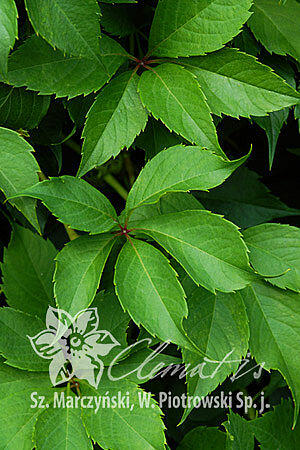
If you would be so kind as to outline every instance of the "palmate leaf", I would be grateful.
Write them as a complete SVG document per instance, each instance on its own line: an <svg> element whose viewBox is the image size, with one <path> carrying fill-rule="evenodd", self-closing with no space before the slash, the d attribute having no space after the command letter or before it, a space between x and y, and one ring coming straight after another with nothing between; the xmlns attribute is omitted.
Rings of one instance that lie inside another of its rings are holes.
<svg viewBox="0 0 300 450"><path fill-rule="evenodd" d="M300 397L300 381L299 377L300 363L299 347L300 345L300 294L282 290L262 282L256 282L241 292L246 307L249 320L250 332L250 350L252 355L256 360L258 364L263 364L266 370L274 369L279 370L284 377L291 390L295 402L294 423L295 424L299 411Z"/></svg>
<svg viewBox="0 0 300 450"><path fill-rule="evenodd" d="M58 48L64 52L76 56L88 57L92 59L97 58L100 32L100 12L98 4L96 0L86 0L83 2L80 0L25 0L25 4L29 18L37 34L41 36L54 47Z"/></svg>
<svg viewBox="0 0 300 450"><path fill-rule="evenodd" d="M82 395L95 396L103 398L109 393L110 397L118 396L119 391L123 397L128 393L130 400L130 404L134 406L132 411L128 408L123 408L119 406L115 408L100 408L96 414L92 409L83 409L82 414L83 422L89 436L103 448L114 450L129 450L130 448L147 450L154 449L163 450L165 446L164 426L161 416L162 413L155 401L151 398L149 407L141 407L139 403L139 398L143 398L145 393L134 384L126 380L122 380L117 382L110 381L104 376L97 390L86 383L81 383L81 389Z"/></svg>
<svg viewBox="0 0 300 450"><path fill-rule="evenodd" d="M294 209L287 206L276 197L272 195L267 187L259 181L259 175L242 166L222 185L208 193L202 192L197 193L196 196L206 208L223 215L229 220L243 228L257 225L275 218L286 217L296 215L300 215L300 210Z"/></svg>
<svg viewBox="0 0 300 450"><path fill-rule="evenodd" d="M215 361L222 361L226 358L225 363L216 371L219 362L206 362L197 355L184 350L183 359L187 368L187 395L204 397L211 392L233 372L237 370L239 363L247 352L248 348L249 332L248 321L243 301L239 292L232 294L224 294L219 292L215 295L200 287L195 289L188 301L188 305L189 313L188 317L184 322L184 328L189 331L189 335L193 341L204 354L206 354ZM189 371L194 368L204 363L204 368L202 372L203 379L197 374L193 376L189 376ZM192 408L186 408L184 415L184 419L191 412Z"/></svg>
<svg viewBox="0 0 300 450"><path fill-rule="evenodd" d="M262 275L266 277L274 277L278 276L278 278L268 278L269 282L283 289L287 288L300 293L300 232L299 228L281 224L263 224L258 226L246 229L243 233L246 244L250 251L250 261L254 268Z"/></svg>
<svg viewBox="0 0 300 450"><path fill-rule="evenodd" d="M17 19L18 15L16 6L14 0L2 0L0 6L0 33L1 37L0 42L0 75L5 75L7 68L7 60L9 52L13 47L15 40L18 35L18 28Z"/></svg>
<svg viewBox="0 0 300 450"><path fill-rule="evenodd" d="M142 324L147 331L163 340L173 342L179 346L189 348L195 352L193 345L188 339L182 327L182 319L187 316L188 312L183 289L178 280L176 273L162 253L148 243L138 240L133 239L125 244L120 253L116 264L114 281L118 297L123 308L127 311L137 325Z"/></svg>
<svg viewBox="0 0 300 450"><path fill-rule="evenodd" d="M5 357L7 361L5 363L16 368L32 371L44 371L48 372L49 360L43 359L35 353L27 336L34 336L36 335L45 328L44 321L38 318L16 310L10 307L0 308L0 333L1 337L0 344L0 354Z"/></svg>
<svg viewBox="0 0 300 450"><path fill-rule="evenodd" d="M219 51L203 57L196 57L180 59L179 62L196 76L205 96L210 109L214 114L221 115L221 113L235 117L243 116L248 117L251 115L260 116L264 116L269 112L281 109L286 106L290 106L300 101L300 94L298 93L281 78L272 71L269 67L262 64L253 57L244 53L240 52L236 49L225 48Z"/></svg>
<svg viewBox="0 0 300 450"><path fill-rule="evenodd" d="M81 57L65 56L60 50L55 50L41 38L37 36L33 36L28 39L10 56L8 66L8 73L5 79L10 84L17 87L25 86L29 89L38 91L42 94L56 94L57 98L67 96L71 98L82 94L86 95L99 89L107 82L125 60L126 52L119 44L107 36L103 36L99 41L99 51L96 59L90 59Z"/></svg>
<svg viewBox="0 0 300 450"><path fill-rule="evenodd" d="M144 72L141 77L139 84L139 90L143 104L152 114L156 119L160 119L169 129L179 134L191 142L214 151L222 155L223 153L219 146L217 136L208 105L197 81L191 73L178 65L166 63L155 68Z"/></svg>
<svg viewBox="0 0 300 450"><path fill-rule="evenodd" d="M92 234L96 234L108 231L112 228L116 221L116 213L113 207L107 198L95 188L82 179L70 176L63 176L61 177L53 177L48 180L38 183L23 191L18 193L18 196L25 197L30 197L40 199L55 216L62 222L78 230L90 232Z"/></svg>
<svg viewBox="0 0 300 450"><path fill-rule="evenodd" d="M49 448L58 450L79 448L81 450L92 450L93 446L91 440L88 438L87 433L82 422L81 412L80 408L55 408L51 405L50 409L42 410L35 425L34 436L34 440L37 449L44 449Z"/></svg>
<svg viewBox="0 0 300 450"><path fill-rule="evenodd" d="M109 83L98 95L95 102L89 111L87 116L87 120L83 131L84 143L82 151L82 161L78 172L78 176L82 176L91 169L104 163L113 156L115 157L124 147L129 148L137 135L145 128L148 116L146 110L144 109L137 91L138 81L139 77L130 71L120 75Z"/></svg>
<svg viewBox="0 0 300 450"><path fill-rule="evenodd" d="M114 237L111 233L93 236L82 236L68 243L56 257L56 268L54 278L55 283L54 290L56 301L58 307L69 312L73 316L90 305L95 296L105 264L114 242Z"/></svg>
<svg viewBox="0 0 300 450"><path fill-rule="evenodd" d="M249 25L256 38L264 45L269 52L273 52L282 55L290 55L299 60L300 60L300 37L299 26L300 4L295 0L289 0L283 5L276 1L270 0L255 0L252 9L253 13L248 22Z"/></svg>
<svg viewBox="0 0 300 450"><path fill-rule="evenodd" d="M2 449L13 450L17 448L28 450L33 449L33 429L38 416L44 410L39 408L31 408L32 401L30 397L33 392L39 391L38 394L45 397L45 404L49 401L53 399L53 390L50 385L48 373L35 373L22 370L17 370L1 363L0 368L0 417L1 423L0 446Z"/></svg>
<svg viewBox="0 0 300 450"><path fill-rule="evenodd" d="M134 223L134 230L142 231L154 239L179 262L195 283L214 293L217 289L223 292L231 292L244 287L252 281L255 275L250 269L247 248L236 226L219 216L203 210L196 210L160 215L148 220Z"/></svg>
<svg viewBox="0 0 300 450"><path fill-rule="evenodd" d="M251 5L251 0L160 0L157 6L150 34L149 47L149 53L161 56L177 57L182 56L201 55L216 50L220 48L238 34L243 23L246 22L250 15L249 9Z"/></svg>
<svg viewBox="0 0 300 450"><path fill-rule="evenodd" d="M39 317L43 320L49 305L54 306L53 287L54 258L57 252L52 243L35 234L24 228L14 225L12 237L7 249L4 249L3 263L1 266L3 277L3 290L6 297L6 302L11 306L17 309Z"/></svg>
<svg viewBox="0 0 300 450"><path fill-rule="evenodd" d="M167 149L161 152L150 161L141 172L130 192L126 204L126 210L129 211L142 205L151 204L157 202L162 196L168 192L185 192L191 190L207 190L219 185L227 178L242 164L246 161L248 155L236 161L227 161L211 152L196 146L190 146L186 147L179 145Z"/></svg>
<svg viewBox="0 0 300 450"><path fill-rule="evenodd" d="M36 127L45 115L47 113L50 103L50 97L38 95L34 92L29 91L22 88L14 88L4 84L0 84L0 122L1 126L17 129L23 128L21 129L29 130Z"/></svg>
<svg viewBox="0 0 300 450"><path fill-rule="evenodd" d="M19 134L11 130L4 128L0 128L0 190L2 190L7 198L11 197L21 191L38 182L38 175L39 167L32 153L33 149ZM23 198L10 199L10 203L19 209L34 227L39 230L35 207L36 205L36 200Z"/></svg>

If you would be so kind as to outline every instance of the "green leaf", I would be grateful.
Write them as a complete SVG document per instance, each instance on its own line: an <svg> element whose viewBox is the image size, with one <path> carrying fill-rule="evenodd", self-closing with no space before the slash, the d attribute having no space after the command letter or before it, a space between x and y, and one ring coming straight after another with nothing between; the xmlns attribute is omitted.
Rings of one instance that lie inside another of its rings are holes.
<svg viewBox="0 0 300 450"><path fill-rule="evenodd" d="M100 40L98 57L92 60L87 58L70 56L65 56L60 50L55 50L41 38L34 36L25 41L10 57L8 67L7 82L12 85L19 87L25 86L29 89L37 91L45 95L56 94L57 98L67 96L71 98L82 94L86 95L99 89L107 82L116 71L125 59L126 52L118 43L104 35Z"/></svg>
<svg viewBox="0 0 300 450"><path fill-rule="evenodd" d="M126 332L129 325L130 319L129 315L123 310L117 297L114 291L106 292L102 291L96 295L91 307L96 307L99 315L99 324L98 329L102 330L106 330L110 332L120 345L113 347L108 355L101 356L101 360L105 366L109 366L115 357L120 354L121 351L127 347L127 337ZM135 369L139 366L136 364Z"/></svg>
<svg viewBox="0 0 300 450"><path fill-rule="evenodd" d="M259 181L259 176L254 172L244 167L239 169L221 186L208 193L201 192L196 195L206 208L223 215L229 220L243 228L257 225L276 218L300 215L300 211L289 207L283 203L276 197L272 195L267 187Z"/></svg>
<svg viewBox="0 0 300 450"><path fill-rule="evenodd" d="M149 49L150 54L173 57L184 56L199 55L216 50L220 48L238 34L243 23L246 22L250 15L249 9L251 5L251 0L179 0L160 0L157 6L150 34Z"/></svg>
<svg viewBox="0 0 300 450"><path fill-rule="evenodd" d="M138 76L129 71L118 76L101 91L97 97L95 102L88 113L85 127L83 131L84 143L82 152L83 154L81 164L78 172L78 176L82 176L91 169L104 163L113 156L114 158L125 147L129 148L137 135L145 128L147 121L147 113L143 107L137 91L138 80Z"/></svg>
<svg viewBox="0 0 300 450"><path fill-rule="evenodd" d="M74 98L66 102L67 108L71 119L78 128L80 128L84 126L87 114L89 110L94 102L96 94L92 93L87 96L82 95Z"/></svg>
<svg viewBox="0 0 300 450"><path fill-rule="evenodd" d="M128 7L128 5L114 5L106 4L101 4L101 24L105 31L111 34L116 36L123 37L133 34L136 32L135 20L134 20L139 13L143 12L143 10L137 10L135 5L132 7Z"/></svg>
<svg viewBox="0 0 300 450"><path fill-rule="evenodd" d="M200 202L190 193L179 192L171 193L168 193L160 199L160 210L161 214L165 214L173 212L178 212L182 211L191 210L204 209Z"/></svg>
<svg viewBox="0 0 300 450"><path fill-rule="evenodd" d="M134 230L142 231L154 239L179 262L195 283L214 293L216 289L225 292L232 292L237 289L242 289L254 279L254 274L250 269L246 245L243 241L237 227L221 217L204 210L171 213L158 216L148 220L134 223Z"/></svg>
<svg viewBox="0 0 300 450"><path fill-rule="evenodd" d="M55 216L63 223L78 230L90 232L92 234L97 234L110 230L116 222L116 213L113 207L107 198L95 188L82 179L66 175L61 177L53 177L48 180L39 183L17 194L20 196L31 197L40 199Z"/></svg>
<svg viewBox="0 0 300 450"><path fill-rule="evenodd" d="M18 368L33 371L48 371L49 361L42 358L36 354L32 347L28 336L34 336L45 328L44 322L38 318L24 313L11 308L6 307L0 309L0 333L1 337L0 346L0 354L4 356L7 359L6 364Z"/></svg>
<svg viewBox="0 0 300 450"><path fill-rule="evenodd" d="M18 15L16 6L14 0L1 0L0 11L0 28L1 32L0 47L0 74L5 75L7 68L7 60L9 52L13 47L18 34L18 28L17 19Z"/></svg>
<svg viewBox="0 0 300 450"><path fill-rule="evenodd" d="M188 312L183 289L178 280L176 273L162 253L149 244L139 240L132 240L125 244L120 253L116 264L114 281L117 294L122 306L130 315L137 325L142 324L147 331L163 340L172 342L182 347L187 347L195 351L192 345L188 339L182 327L182 319L187 316Z"/></svg>
<svg viewBox="0 0 300 450"><path fill-rule="evenodd" d="M7 249L4 249L3 263L1 266L3 277L3 290L8 304L16 309L44 318L49 305L54 305L53 286L54 258L57 252L52 243L35 234L24 228L14 225L12 237Z"/></svg>
<svg viewBox="0 0 300 450"><path fill-rule="evenodd" d="M224 155L219 145L216 132L205 97L195 77L188 71L178 65L166 63L155 68L144 72L140 79L139 86L139 90L143 104L152 114L156 119L160 119L171 131L174 131L182 136L192 143L205 147L218 153Z"/></svg>
<svg viewBox="0 0 300 450"><path fill-rule="evenodd" d="M148 394L140 389L134 384L126 380L115 382L110 381L103 377L97 390L86 383L81 383L81 390L83 395L94 396L106 396L118 398L118 395L124 396L128 395L130 400L130 405L134 405L133 411L129 408L117 406L116 408L100 408L97 413L91 409L82 409L83 421L89 436L103 448L114 450L129 449L129 448L146 450L155 449L164 449L165 440L164 431L164 425L161 419L161 411L154 400L150 397L149 407L141 407L138 400Z"/></svg>
<svg viewBox="0 0 300 450"><path fill-rule="evenodd" d="M34 149L17 133L8 129L0 128L0 188L4 193L7 198L11 197L21 191L38 182L38 175L39 167L32 153ZM36 200L24 199L10 199L10 203L19 209L34 227L39 231L39 226L37 220L35 207L36 205Z"/></svg>
<svg viewBox="0 0 300 450"><path fill-rule="evenodd" d="M273 411L268 412L261 417L246 423L250 429L255 435L256 439L260 442L262 450L272 450L276 448L286 450L299 448L300 438L300 428L299 424L293 429L291 429L291 425L293 418L293 410L292 403L289 399L281 402L281 404L275 407Z"/></svg>
<svg viewBox="0 0 300 450"><path fill-rule="evenodd" d="M155 156L161 151L167 148L183 143L184 139L174 133L171 133L164 125L161 121L157 121L152 117L150 116L147 123L145 130L137 137L133 145L144 150L146 154L146 160L150 160Z"/></svg>
<svg viewBox="0 0 300 450"><path fill-rule="evenodd" d="M92 443L88 437L82 421L80 408L55 408L51 406L50 408L43 411L38 417L35 427L34 441L35 441L37 449L53 449L62 450L69 449L92 450L93 446Z"/></svg>
<svg viewBox="0 0 300 450"><path fill-rule="evenodd" d="M28 91L23 88L14 88L8 85L0 84L0 124L5 127L13 128L17 130L21 128L27 130L34 128L38 125L47 112L50 104L50 96L40 96L33 92Z"/></svg>
<svg viewBox="0 0 300 450"><path fill-rule="evenodd" d="M33 373L14 369L4 364L0 364L0 418L1 422L0 447L7 450L14 450L17 448L24 450L31 450L34 445L32 439L34 426L38 416L44 410L39 408L31 408L32 403L31 396L32 393L39 391L35 398L38 402L38 395L43 395L45 398L44 405L48 400L53 398L53 391L50 386L48 373Z"/></svg>
<svg viewBox="0 0 300 450"><path fill-rule="evenodd" d="M183 439L178 446L178 450L222 450L226 450L226 434L215 427L204 427L200 426L193 429L186 434Z"/></svg>
<svg viewBox="0 0 300 450"><path fill-rule="evenodd" d="M263 129L264 129L267 135L268 140L269 152L269 170L271 170L273 164L277 143L280 132L289 115L289 108L285 108L279 111L271 112L269 116L265 117L255 117L254 119L257 124Z"/></svg>
<svg viewBox="0 0 300 450"><path fill-rule="evenodd" d="M204 57L197 57L181 59L179 61L183 66L195 75L207 100L210 109L214 114L221 115L221 113L235 117L243 116L248 117L251 115L260 116L264 116L269 112L281 109L286 106L290 106L300 101L300 95L281 78L277 75L267 66L262 64L258 61L254 57L238 51L237 49L226 48Z"/></svg>
<svg viewBox="0 0 300 450"><path fill-rule="evenodd" d="M273 52L282 55L290 55L299 60L300 60L300 37L298 20L300 13L300 5L294 0L289 0L283 5L276 1L270 0L255 0L252 9L253 13L248 23L255 36L266 48L269 52Z"/></svg>
<svg viewBox="0 0 300 450"><path fill-rule="evenodd" d="M229 436L228 442L229 444L227 450L254 450L254 437L251 425L256 421L247 421L241 416L230 411L228 415L228 420L222 424L225 428Z"/></svg>
<svg viewBox="0 0 300 450"><path fill-rule="evenodd" d="M247 314L240 293L228 294L219 293L215 295L201 288L197 288L188 299L188 305L189 313L188 317L184 322L184 328L189 331L189 336L201 351L205 354L209 355L210 361L204 360L192 352L184 351L183 355L183 359L187 367L187 393L195 398L195 396L204 397L218 387L231 373L236 371L239 365L239 360L242 360L248 349L249 332ZM204 363L204 368L202 371L203 379L198 373L189 375L189 367L194 368ZM186 408L183 418L186 418L193 408ZM222 361L226 358L225 362L218 368L218 361Z"/></svg>
<svg viewBox="0 0 300 450"><path fill-rule="evenodd" d="M156 203L166 192L185 192L191 190L207 190L221 184L227 178L247 159L248 155L236 161L227 161L209 151L203 149L199 147L193 146L184 147L179 145L162 151L151 160L140 173L129 194L126 204L127 211L138 207L142 205Z"/></svg>
<svg viewBox="0 0 300 450"><path fill-rule="evenodd" d="M82 236L68 243L56 257L56 268L54 278L55 283L54 290L56 301L58 307L69 312L73 316L90 305L94 298L99 285L102 273L106 262L114 242L114 236L110 234L92 236Z"/></svg>
<svg viewBox="0 0 300 450"><path fill-rule="evenodd" d="M269 278L269 282L283 289L287 288L300 293L300 229L292 226L280 224L263 224L261 225L247 229L243 233L246 244L250 251L250 261L254 268L262 275L266 277L274 277L278 276L278 278Z"/></svg>
<svg viewBox="0 0 300 450"><path fill-rule="evenodd" d="M300 346L300 295L289 291L284 291L262 282L256 282L241 292L246 307L249 320L250 332L250 349L252 356L256 359L257 363L264 366L267 370L274 369L279 370L287 382L291 390L295 403L294 425L299 412L300 392L300 381L299 377L300 363L300 356L298 350Z"/></svg>
<svg viewBox="0 0 300 450"><path fill-rule="evenodd" d="M93 59L97 57L98 49L98 40L100 33L100 26L99 22L100 16L100 12L98 4L96 0L86 0L83 2L80 0L25 0L25 4L29 18L37 34L41 36L54 47L72 55L86 57Z"/></svg>

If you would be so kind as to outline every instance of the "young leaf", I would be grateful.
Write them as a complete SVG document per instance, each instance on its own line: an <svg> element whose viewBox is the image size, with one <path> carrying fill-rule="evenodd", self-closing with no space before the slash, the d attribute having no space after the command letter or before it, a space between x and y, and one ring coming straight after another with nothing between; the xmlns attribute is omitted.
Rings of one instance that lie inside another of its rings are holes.
<svg viewBox="0 0 300 450"><path fill-rule="evenodd" d="M179 60L181 64L195 75L207 100L210 110L215 114L219 115L224 114L236 117L242 116L247 117L251 115L260 116L265 116L268 112L281 109L285 106L290 106L300 101L300 95L281 78L277 75L267 66L262 64L253 57L241 52L236 49L224 48L224 49L204 57L197 57L181 59Z"/></svg>
<svg viewBox="0 0 300 450"><path fill-rule="evenodd" d="M0 9L0 28L1 32L0 47L0 75L5 76L7 69L7 60L9 52L14 46L15 39L18 35L18 28L17 19L18 15L16 6L14 0L1 0Z"/></svg>
<svg viewBox="0 0 300 450"><path fill-rule="evenodd" d="M144 72L140 79L139 86L139 90L143 104L153 115L156 119L160 119L169 129L179 134L191 142L214 151L219 154L224 155L219 145L216 132L205 97L196 79L190 72L179 66L174 64L165 63L155 68Z"/></svg>
<svg viewBox="0 0 300 450"><path fill-rule="evenodd" d="M97 57L99 41L98 40L100 33L100 26L99 22L100 16L100 12L98 4L96 0L86 0L83 2L80 0L25 0L25 4L28 14L30 20L36 33L40 35L55 48L56 47L64 52L77 56L87 57L93 59Z"/></svg>
<svg viewBox="0 0 300 450"><path fill-rule="evenodd" d="M201 55L216 50L220 48L238 34L243 23L246 22L250 15L249 9L251 5L251 0L179 0L160 0L157 6L150 34L149 47L149 53L161 56L177 57L182 56Z"/></svg>
<svg viewBox="0 0 300 450"><path fill-rule="evenodd" d="M95 102L89 111L87 116L87 120L83 131L84 143L82 153L82 161L78 172L78 176L82 176L91 169L104 163L113 156L114 158L125 147L129 148L137 135L145 128L147 121L147 112L143 107L139 96L137 92L138 76L129 71L120 75L105 87L98 95Z"/></svg>
<svg viewBox="0 0 300 450"><path fill-rule="evenodd" d="M224 292L231 292L244 287L254 279L254 274L250 269L246 245L243 241L237 227L221 217L203 210L172 213L158 216L151 219L135 223L133 228L138 231L142 231L154 239L169 253L176 259L195 282L213 293L217 290Z"/></svg>
<svg viewBox="0 0 300 450"><path fill-rule="evenodd" d="M134 184L128 196L126 207L127 211L138 207L142 205L156 203L166 192L185 192L191 190L207 190L219 185L235 171L248 157L248 155L236 161L227 161L209 151L202 149L201 147L191 146L186 147L178 145L167 149L161 152L150 161L141 172L138 178Z"/></svg>
<svg viewBox="0 0 300 450"><path fill-rule="evenodd" d="M12 237L7 249L4 249L3 263L1 266L3 277L3 290L8 304L16 309L44 318L49 305L54 305L53 286L54 259L57 252L52 243L35 234L24 228L14 225Z"/></svg>
<svg viewBox="0 0 300 450"><path fill-rule="evenodd" d="M220 450L226 450L226 433L222 432L216 427L205 427L200 426L193 429L186 434L181 442L177 448L179 450L190 450L195 449L202 450L206 450L214 448Z"/></svg>
<svg viewBox="0 0 300 450"><path fill-rule="evenodd" d="M7 79L8 83L17 87L25 86L29 89L38 91L42 94L56 94L57 98L67 96L71 98L82 94L86 95L99 89L109 80L123 62L126 56L125 52L118 43L104 35L100 40L98 56L94 59L90 59L81 57L65 56L60 50L55 50L45 41L36 35L28 39L11 55L9 59Z"/></svg>
<svg viewBox="0 0 300 450"><path fill-rule="evenodd" d="M279 111L272 112L266 117L255 117L254 119L257 124L263 129L264 129L267 135L269 148L269 170L271 170L273 164L277 143L280 132L289 115L289 108L285 108Z"/></svg>
<svg viewBox="0 0 300 450"><path fill-rule="evenodd" d="M122 306L130 315L137 325L142 324L147 331L163 340L172 342L182 347L186 347L195 351L192 345L188 339L182 327L182 320L188 313L184 292L177 278L176 273L162 253L149 244L139 240L132 240L125 244L119 255L116 265L114 281L117 294Z"/></svg>
<svg viewBox="0 0 300 450"><path fill-rule="evenodd" d="M38 182L38 174L39 168L37 163L32 154L33 148L17 133L11 130L4 128L0 128L0 188L4 193L7 198L11 197L21 191ZM39 231L39 226L37 220L35 206L37 205L35 200L23 198L19 199L15 198L10 200L11 204L17 207L34 227Z"/></svg>
<svg viewBox="0 0 300 450"><path fill-rule="evenodd" d="M253 13L248 22L249 25L256 38L264 45L269 52L273 52L282 55L290 55L299 60L300 60L300 52L299 25L298 20L300 13L300 5L294 0L289 0L284 6L277 1L269 0L255 0L252 9Z"/></svg>
<svg viewBox="0 0 300 450"><path fill-rule="evenodd" d="M18 448L26 450L32 449L33 445L32 439L34 426L38 416L44 410L41 408L31 408L32 403L31 396L33 392L39 391L35 399L38 404L38 395L44 395L44 404L53 399L53 390L50 385L48 373L37 373L27 372L23 370L17 370L1 363L0 368L0 418L1 422L0 447L3 449L12 450Z"/></svg>
<svg viewBox="0 0 300 450"><path fill-rule="evenodd" d="M47 113L50 103L50 97L37 95L35 92L28 91L23 88L14 88L4 84L0 84L0 124L3 126L13 128L17 130L21 128L25 130L29 130L36 127L45 115Z"/></svg>
<svg viewBox="0 0 300 450"><path fill-rule="evenodd" d="M150 397L149 408L140 406L139 401L149 394L138 388L135 384L125 380L114 382L103 377L97 390L86 383L81 383L81 390L83 395L105 398L109 391L109 397L129 396L130 404L134 404L133 410L119 406L115 408L101 408L96 412L91 409L82 409L83 421L89 436L103 448L117 450L125 448L142 449L163 449L165 444L164 427L161 417L161 411L154 400ZM128 445L124 444L125 438Z"/></svg>
<svg viewBox="0 0 300 450"><path fill-rule="evenodd" d="M99 285L104 266L108 257L114 242L112 234L104 234L93 236L82 236L68 243L56 257L56 268L54 278L55 283L54 290L56 301L58 307L69 312L73 316L80 311L88 307L94 298Z"/></svg>
<svg viewBox="0 0 300 450"><path fill-rule="evenodd" d="M252 228L249 228L243 232L245 241L250 251L250 261L254 268L262 275L266 277L279 277L267 279L269 282L283 289L287 288L300 293L300 229L295 227L281 224L263 224Z"/></svg>
<svg viewBox="0 0 300 450"><path fill-rule="evenodd" d="M189 316L184 322L184 328L189 331L189 335L193 341L203 353L209 355L211 362L204 362L204 360L192 352L184 351L183 355L183 359L187 367L187 389L188 395L194 396L204 397L211 392L233 372L237 370L240 361L247 352L248 348L249 332L248 321L244 304L239 292L232 294L227 294L219 293L215 295L201 288L197 288L188 300ZM197 374L193 376L189 375L189 367L194 368L203 364L202 378ZM184 419L191 412L192 408L186 408L184 415ZM225 361L219 368L218 365L220 361Z"/></svg>
<svg viewBox="0 0 300 450"><path fill-rule="evenodd" d="M55 216L62 222L78 230L90 232L92 234L96 234L108 231L112 228L116 221L116 213L113 207L107 198L95 188L82 179L70 176L63 176L61 177L53 177L49 180L41 182L23 191L18 193L18 196L24 197L31 197L40 199Z"/></svg>
<svg viewBox="0 0 300 450"><path fill-rule="evenodd" d="M269 189L265 185L259 181L259 176L254 172L244 167L239 169L221 186L208 193L202 192L195 194L206 208L223 215L229 220L242 228L254 226L276 218L300 215L300 210L290 208L270 193Z"/></svg>
<svg viewBox="0 0 300 450"><path fill-rule="evenodd" d="M256 360L258 364L264 364L264 368L268 370L273 369L279 370L284 377L291 390L295 402L294 425L299 412L300 392L300 381L299 377L300 363L300 356L298 350L300 346L300 295L289 291L284 291L262 282L256 282L242 291L241 294L245 303L249 320L250 332L250 350L252 355Z"/></svg>
<svg viewBox="0 0 300 450"><path fill-rule="evenodd" d="M35 425L34 439L37 449L47 448L56 449L66 449L77 448L81 450L92 450L93 446L91 441L88 437L82 421L80 408L55 408L50 404L50 408L42 410Z"/></svg>
<svg viewBox="0 0 300 450"><path fill-rule="evenodd" d="M7 359L6 364L18 368L33 371L48 371L49 361L42 358L36 354L32 347L28 336L34 336L45 328L44 321L36 317L24 313L11 308L0 308L0 333L1 337L0 344L0 353Z"/></svg>

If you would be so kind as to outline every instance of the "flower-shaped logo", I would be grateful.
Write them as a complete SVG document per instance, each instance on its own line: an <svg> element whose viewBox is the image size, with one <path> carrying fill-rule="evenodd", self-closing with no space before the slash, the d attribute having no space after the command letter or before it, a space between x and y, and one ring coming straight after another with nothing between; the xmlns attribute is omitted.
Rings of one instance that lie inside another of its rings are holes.
<svg viewBox="0 0 300 450"><path fill-rule="evenodd" d="M101 379L104 369L104 365L99 357L108 355L111 350L116 346L121 344L107 331L103 330L98 330L99 322L98 312L96 308L90 308L80 311L74 318L66 312L62 310L49 307L46 316L46 329L42 331L33 337L27 336L28 337L35 352L42 358L51 360L49 367L49 373L51 381L54 386L58 385L67 381L74 377L87 380L92 386L97 387Z"/></svg>

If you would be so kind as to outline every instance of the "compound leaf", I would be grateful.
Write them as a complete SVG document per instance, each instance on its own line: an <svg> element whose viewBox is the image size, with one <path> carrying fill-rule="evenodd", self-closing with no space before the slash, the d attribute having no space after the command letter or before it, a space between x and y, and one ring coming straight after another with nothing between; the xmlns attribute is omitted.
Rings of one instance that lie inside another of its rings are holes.
<svg viewBox="0 0 300 450"><path fill-rule="evenodd" d="M262 275L266 277L279 277L277 278L268 278L269 282L283 289L287 288L300 293L300 232L299 228L281 224L260 224L262 225L246 229L243 233L246 244L250 251L250 261L254 268Z"/></svg>
<svg viewBox="0 0 300 450"><path fill-rule="evenodd" d="M54 278L55 283L54 290L56 301L58 307L67 311L73 316L90 305L94 298L99 285L101 276L106 262L114 242L114 236L110 234L92 236L82 236L68 243L56 257L56 268Z"/></svg>
<svg viewBox="0 0 300 450"><path fill-rule="evenodd" d="M248 117L251 115L260 116L264 116L269 112L279 110L286 106L290 106L300 101L300 95L280 77L273 72L269 67L262 64L253 57L244 53L240 52L236 49L224 48L224 49L204 57L197 57L181 59L179 60L181 64L195 75L207 100L210 109L214 114L221 115L221 113L235 117L243 116Z"/></svg>
<svg viewBox="0 0 300 450"><path fill-rule="evenodd" d="M53 177L48 180L39 183L17 194L20 196L31 197L40 199L55 216L62 222L78 230L90 232L92 234L96 234L108 231L112 228L116 221L116 213L113 207L107 198L95 188L82 179L66 175L61 177Z"/></svg>
<svg viewBox="0 0 300 450"><path fill-rule="evenodd" d="M146 110L144 109L137 91L138 81L138 76L129 71L120 75L105 87L98 95L87 116L87 120L83 131L84 143L82 153L82 161L78 172L78 176L82 176L91 169L104 163L113 156L115 157L124 147L129 148L137 135L145 128L148 116Z"/></svg>
<svg viewBox="0 0 300 450"><path fill-rule="evenodd" d="M99 22L100 16L100 12L98 4L96 0L86 0L83 2L80 0L25 0L25 3L29 18L37 34L41 36L54 47L58 48L64 52L77 56L88 57L92 59L97 57L99 41L98 40L100 33L100 26Z"/></svg>
<svg viewBox="0 0 300 450"><path fill-rule="evenodd" d="M165 63L155 68L144 72L140 79L139 86L139 90L143 104L152 114L156 119L160 119L169 129L179 134L191 142L214 151L223 155L223 153L219 146L216 132L205 97L195 77L190 72L175 64Z"/></svg>
<svg viewBox="0 0 300 450"><path fill-rule="evenodd" d="M134 223L134 230L142 231L154 239L169 253L176 259L195 282L213 293L217 290L224 292L232 292L237 289L242 289L254 279L254 274L250 269L246 245L243 241L237 227L220 216L204 210L196 210L165 214L143 221Z"/></svg>
<svg viewBox="0 0 300 450"><path fill-rule="evenodd" d="M241 26L246 22L250 15L249 9L251 5L251 0L182 0L178 1L170 0L160 0L157 6L150 34L149 49L149 53L161 56L175 57L182 56L201 55L221 48L226 43L239 33Z"/></svg>
<svg viewBox="0 0 300 450"><path fill-rule="evenodd" d="M191 190L207 190L219 185L227 178L247 159L248 155L236 161L227 161L211 152L196 146L190 146L186 147L179 145L167 149L156 155L145 167L134 184L128 196L126 207L128 211L143 205L155 203L167 192L185 192Z"/></svg>
<svg viewBox="0 0 300 450"><path fill-rule="evenodd" d="M176 273L162 253L149 244L139 240L132 240L125 244L120 253L116 264L114 281L117 294L122 306L130 315L137 325L142 324L147 331L163 340L173 342L179 346L191 348L193 352L193 346L189 341L182 327L182 319L186 317L188 312L183 289L178 280Z"/></svg>
<svg viewBox="0 0 300 450"><path fill-rule="evenodd" d="M53 286L54 259L57 252L52 243L22 227L14 225L12 237L7 249L4 249L3 263L1 266L3 277L3 290L5 294L7 303L11 306L15 308L44 319L47 310L49 305L54 305Z"/></svg>
<svg viewBox="0 0 300 450"><path fill-rule="evenodd" d="M0 188L8 199L21 191L38 182L38 175L39 167L32 153L33 149L30 144L21 137L17 132L4 128L0 128ZM9 199L11 204L17 207L34 227L39 230L35 208L37 200L22 198Z"/></svg>

